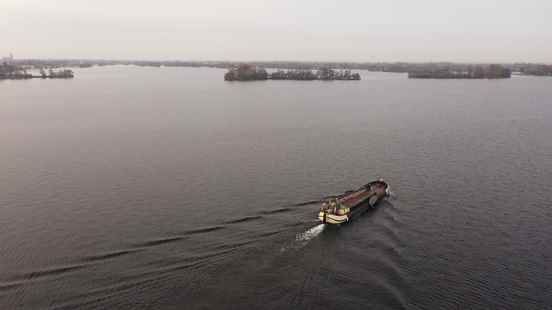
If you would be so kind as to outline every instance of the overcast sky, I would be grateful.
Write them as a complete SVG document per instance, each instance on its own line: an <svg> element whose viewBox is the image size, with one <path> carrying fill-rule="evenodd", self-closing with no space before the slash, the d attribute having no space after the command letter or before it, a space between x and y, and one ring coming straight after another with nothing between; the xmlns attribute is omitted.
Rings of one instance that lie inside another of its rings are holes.
<svg viewBox="0 0 552 310"><path fill-rule="evenodd" d="M552 0L358 0L160 0L152 1L130 0L0 0L0 54L14 53L16 57L59 58L173 59L188 60L307 60L330 61L445 61L506 62L523 61L552 63Z"/></svg>

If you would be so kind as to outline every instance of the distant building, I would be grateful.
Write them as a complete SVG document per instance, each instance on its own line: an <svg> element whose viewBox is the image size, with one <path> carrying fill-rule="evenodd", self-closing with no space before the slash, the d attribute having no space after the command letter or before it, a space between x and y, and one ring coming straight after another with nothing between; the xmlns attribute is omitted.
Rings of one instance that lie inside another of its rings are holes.
<svg viewBox="0 0 552 310"><path fill-rule="evenodd" d="M14 59L13 54L10 53L10 55L6 57L2 57L1 61L0 62L1 63L8 64L12 64Z"/></svg>

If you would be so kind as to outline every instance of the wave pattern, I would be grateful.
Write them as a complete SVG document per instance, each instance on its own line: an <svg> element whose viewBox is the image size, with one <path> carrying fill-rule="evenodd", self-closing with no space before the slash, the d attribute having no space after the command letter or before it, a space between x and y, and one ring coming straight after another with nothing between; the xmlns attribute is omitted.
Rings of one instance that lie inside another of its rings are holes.
<svg viewBox="0 0 552 310"><path fill-rule="evenodd" d="M370 247L376 249L362 262L374 267L369 269L377 287L373 290L387 299L398 308L406 308L407 299L400 291L406 285L402 275L401 262L400 213L393 211L370 212L342 229L328 229L324 224L313 224L318 201L313 200L263 211L258 215L247 215L209 226L186 230L179 234L139 242L128 248L90 255L75 259L75 263L28 272L14 279L0 283L0 293L6 294L31 285L45 285L55 278L67 276L71 279L79 277L76 273L87 273L86 269L110 268L109 264L121 265L128 264L131 269L111 284L69 298L52 309L92 309L127 304L129 296L133 296L135 290L162 290L166 283L173 283L183 277L205 275L197 278L198 283L209 282L211 271L219 273L226 268L239 270L249 265L236 267L234 262L251 260L247 253L259 251L271 244L268 240L280 240L284 245L265 252L256 254L261 261L273 261L265 267L280 270L282 261L306 255L302 265L313 267L307 270L297 270L298 274L307 276L298 291L292 285L288 296L290 304L302 307L317 306L313 296L324 300L323 290L324 285L342 285L351 280L342 274L349 271L336 269L336 265L324 263L324 252L339 248L342 242L348 243L348 235L353 234L358 238L356 230L363 230L369 225ZM294 211L295 222L281 222L280 214L286 214ZM263 223L262 227L273 228L253 231L252 223ZM154 252L170 251L154 260L149 258ZM257 270L257 272L271 274L269 270ZM195 246L195 239L203 241ZM223 271L221 277L226 276L227 271Z"/></svg>

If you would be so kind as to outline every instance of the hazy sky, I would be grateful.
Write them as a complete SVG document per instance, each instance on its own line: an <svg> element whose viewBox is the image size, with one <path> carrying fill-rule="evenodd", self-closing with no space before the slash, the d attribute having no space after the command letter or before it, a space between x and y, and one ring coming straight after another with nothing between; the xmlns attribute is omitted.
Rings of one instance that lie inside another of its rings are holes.
<svg viewBox="0 0 552 310"><path fill-rule="evenodd" d="M552 0L367 0L361 1L339 0L155 0L0 0L0 54L14 53L16 57L61 58L173 59L192 60L301 60L344 61L460 61L503 62L524 61L552 63Z"/></svg>

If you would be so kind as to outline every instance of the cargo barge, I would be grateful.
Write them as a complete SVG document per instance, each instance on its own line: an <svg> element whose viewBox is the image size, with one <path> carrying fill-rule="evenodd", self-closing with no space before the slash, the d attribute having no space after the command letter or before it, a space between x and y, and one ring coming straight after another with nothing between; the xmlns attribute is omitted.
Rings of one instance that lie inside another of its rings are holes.
<svg viewBox="0 0 552 310"><path fill-rule="evenodd" d="M370 209L375 208L380 201L389 195L389 185L382 179L371 182L354 191L346 193L335 198L332 198L324 201L318 214L318 218L322 223L329 224L341 224L346 223Z"/></svg>

